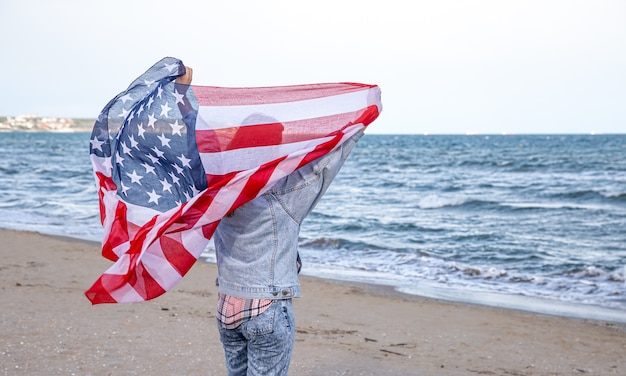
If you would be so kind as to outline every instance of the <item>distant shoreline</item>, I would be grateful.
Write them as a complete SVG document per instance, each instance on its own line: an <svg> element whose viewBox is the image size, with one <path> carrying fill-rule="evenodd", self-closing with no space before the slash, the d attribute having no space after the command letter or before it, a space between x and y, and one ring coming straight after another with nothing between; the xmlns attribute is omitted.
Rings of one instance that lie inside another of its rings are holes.
<svg viewBox="0 0 626 376"><path fill-rule="evenodd" d="M13 117L9 116L5 117L0 117L0 132L30 132L59 133L67 133L90 132L96 119L86 118L68 118L46 117L42 117L35 115L22 115Z"/></svg>

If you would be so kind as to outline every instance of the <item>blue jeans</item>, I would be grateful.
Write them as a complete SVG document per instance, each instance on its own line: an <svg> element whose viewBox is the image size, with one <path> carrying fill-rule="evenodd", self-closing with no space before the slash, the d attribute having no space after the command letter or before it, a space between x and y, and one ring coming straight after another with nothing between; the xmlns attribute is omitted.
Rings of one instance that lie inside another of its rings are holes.
<svg viewBox="0 0 626 376"><path fill-rule="evenodd" d="M287 375L295 338L295 325L291 299L274 301L268 309L260 315L245 322L235 329L225 329L218 324L220 338L225 352L226 364L229 376L243 376L247 375L260 376Z"/></svg>

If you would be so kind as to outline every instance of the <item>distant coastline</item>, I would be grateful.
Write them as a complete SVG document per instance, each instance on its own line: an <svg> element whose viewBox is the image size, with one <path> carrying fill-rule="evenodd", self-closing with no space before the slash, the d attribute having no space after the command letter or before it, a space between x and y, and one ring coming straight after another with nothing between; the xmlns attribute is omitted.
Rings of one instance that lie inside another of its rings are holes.
<svg viewBox="0 0 626 376"><path fill-rule="evenodd" d="M13 117L9 116L5 117L0 117L0 132L53 132L57 133L80 132L90 132L96 119L80 118L68 118L46 117L42 117L35 115L21 115Z"/></svg>

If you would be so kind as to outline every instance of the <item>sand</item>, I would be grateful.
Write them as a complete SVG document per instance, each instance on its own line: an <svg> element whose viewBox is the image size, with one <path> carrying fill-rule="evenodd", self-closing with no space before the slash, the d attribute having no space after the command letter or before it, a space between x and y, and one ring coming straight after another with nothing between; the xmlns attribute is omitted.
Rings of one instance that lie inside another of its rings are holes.
<svg viewBox="0 0 626 376"><path fill-rule="evenodd" d="M559 317L460 303L454 303L399 294L388 288L374 285L355 284L302 277L303 297L295 300L297 334L290 375L626 375L626 329L623 324ZM111 263L100 256L98 244L26 232L0 230L0 373L6 375L225 375L222 350L215 325L216 265L199 262L174 290L152 301L142 303L92 306L82 294Z"/></svg>

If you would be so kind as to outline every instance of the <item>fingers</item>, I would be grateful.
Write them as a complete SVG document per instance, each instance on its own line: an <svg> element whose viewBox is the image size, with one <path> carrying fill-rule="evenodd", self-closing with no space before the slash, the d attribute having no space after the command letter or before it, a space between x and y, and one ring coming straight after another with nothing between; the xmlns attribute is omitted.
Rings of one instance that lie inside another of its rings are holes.
<svg viewBox="0 0 626 376"><path fill-rule="evenodd" d="M177 78L176 78L175 82L179 84L181 84L190 85L192 80L193 73L193 69L190 67L186 66L185 69L185 74Z"/></svg>

